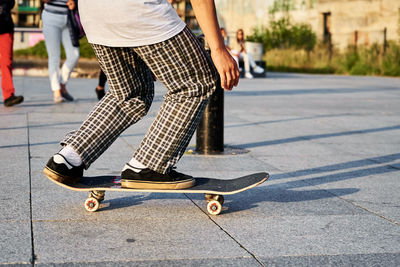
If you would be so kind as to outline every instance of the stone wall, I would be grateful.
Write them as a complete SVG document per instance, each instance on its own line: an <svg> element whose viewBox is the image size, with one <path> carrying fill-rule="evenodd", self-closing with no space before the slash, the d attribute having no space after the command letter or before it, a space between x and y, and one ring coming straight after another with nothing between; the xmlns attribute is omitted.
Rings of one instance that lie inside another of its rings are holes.
<svg viewBox="0 0 400 267"><path fill-rule="evenodd" d="M384 30L386 27L386 36L387 40L391 40L400 41L400 0L285 0L289 5L289 12L283 11L276 8L281 6L283 0L215 0L219 19L222 26L226 27L230 35L233 37L237 29L243 28L246 33L250 33L253 28L268 24L273 17L277 18L289 14L293 22L304 22L310 24L317 35L319 40L323 39L325 34L329 31L333 45L341 50L349 45L368 45L374 43L382 44L384 41ZM275 6L275 13L271 12Z"/></svg>

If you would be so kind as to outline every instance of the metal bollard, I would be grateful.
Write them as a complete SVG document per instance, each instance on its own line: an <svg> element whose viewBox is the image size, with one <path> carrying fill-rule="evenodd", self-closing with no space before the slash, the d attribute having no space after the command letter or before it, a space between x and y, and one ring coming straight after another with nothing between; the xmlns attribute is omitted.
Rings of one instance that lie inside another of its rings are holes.
<svg viewBox="0 0 400 267"><path fill-rule="evenodd" d="M209 102L206 107L202 118L198 126L196 133L196 152L200 154L218 154L224 152L224 90L221 88L219 76L218 77L217 84L217 88L213 95L210 97ZM203 44L207 52L211 50L207 49L207 45L203 36L200 36L199 39Z"/></svg>

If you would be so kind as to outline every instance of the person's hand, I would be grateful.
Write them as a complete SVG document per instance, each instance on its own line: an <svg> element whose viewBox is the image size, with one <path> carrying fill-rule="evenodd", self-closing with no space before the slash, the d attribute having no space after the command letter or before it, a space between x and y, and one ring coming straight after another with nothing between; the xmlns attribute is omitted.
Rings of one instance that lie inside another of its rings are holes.
<svg viewBox="0 0 400 267"><path fill-rule="evenodd" d="M246 53L246 49L244 44L243 42L240 46L241 48L240 52L242 53Z"/></svg>
<svg viewBox="0 0 400 267"><path fill-rule="evenodd" d="M76 4L74 0L68 0L67 5L70 10L74 10L76 6Z"/></svg>
<svg viewBox="0 0 400 267"><path fill-rule="evenodd" d="M236 61L232 57L225 48L211 51L211 56L215 66L220 76L221 80L221 87L227 90L232 90L232 88L238 84L240 75Z"/></svg>

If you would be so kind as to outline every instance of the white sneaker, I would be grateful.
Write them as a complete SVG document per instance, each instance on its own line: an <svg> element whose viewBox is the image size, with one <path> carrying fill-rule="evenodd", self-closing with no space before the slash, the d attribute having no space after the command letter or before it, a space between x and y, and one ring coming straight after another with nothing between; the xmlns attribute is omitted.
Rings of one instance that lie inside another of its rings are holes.
<svg viewBox="0 0 400 267"><path fill-rule="evenodd" d="M257 65L254 69L253 67L253 71L258 74L260 74L264 72L264 69L258 66Z"/></svg>
<svg viewBox="0 0 400 267"><path fill-rule="evenodd" d="M252 74L250 72L246 72L245 74L245 78L249 79L253 79L254 78Z"/></svg>

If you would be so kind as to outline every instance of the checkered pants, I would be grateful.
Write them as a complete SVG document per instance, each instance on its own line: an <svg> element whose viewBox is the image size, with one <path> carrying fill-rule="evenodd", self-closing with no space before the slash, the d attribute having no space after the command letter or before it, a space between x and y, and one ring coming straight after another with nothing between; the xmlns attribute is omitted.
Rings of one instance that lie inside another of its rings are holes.
<svg viewBox="0 0 400 267"><path fill-rule="evenodd" d="M71 145L81 157L86 168L100 156L116 139L125 129L139 120L149 111L154 95L154 85L151 72L166 86L168 90L158 114L134 155L134 158L149 168L158 172L165 173L178 161L183 154L196 128L210 96L216 90L216 74L210 59L201 45L189 29L185 28L182 32L170 39L156 44L138 47L110 47L92 44L93 49L108 80L110 89L98 104L93 109L78 130L70 133L61 141L62 145Z"/></svg>

